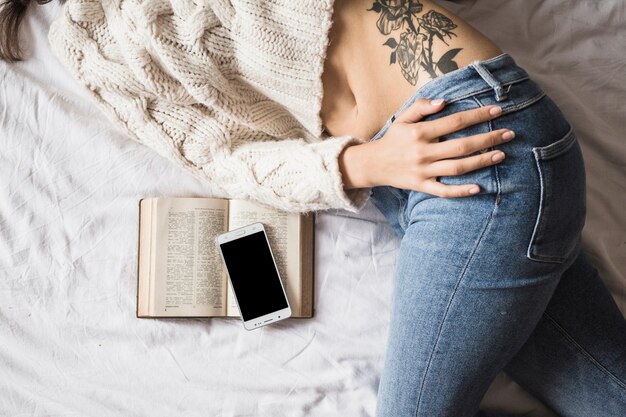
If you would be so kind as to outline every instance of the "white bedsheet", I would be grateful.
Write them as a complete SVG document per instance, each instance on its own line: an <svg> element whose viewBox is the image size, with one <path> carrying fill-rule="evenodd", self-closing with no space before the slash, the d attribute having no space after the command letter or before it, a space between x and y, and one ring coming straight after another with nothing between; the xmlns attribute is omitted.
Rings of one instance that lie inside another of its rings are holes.
<svg viewBox="0 0 626 417"><path fill-rule="evenodd" d="M113 127L50 54L46 37L47 27L60 8L56 4L30 9L22 33L28 60L18 64L0 64L0 416L146 415L261 416L373 416L384 351L398 238L371 202L357 215L342 211L318 212L316 223L315 319L292 319L248 333L233 319L136 319L135 314L138 199L147 196L206 196L210 188L145 147L131 141ZM583 243L622 309L626 313L626 56L626 6L621 0L586 1L552 0L484 0L449 6L497 42L538 80L561 107L577 130L586 161L588 180L588 214ZM489 393L490 401L533 409L533 401L502 375Z"/></svg>

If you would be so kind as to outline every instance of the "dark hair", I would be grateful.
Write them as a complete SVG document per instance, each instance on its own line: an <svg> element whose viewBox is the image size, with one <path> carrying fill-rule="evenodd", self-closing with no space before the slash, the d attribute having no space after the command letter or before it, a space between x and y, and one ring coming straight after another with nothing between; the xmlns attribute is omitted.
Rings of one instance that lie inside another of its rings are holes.
<svg viewBox="0 0 626 417"><path fill-rule="evenodd" d="M31 0L3 0L0 6L0 59L11 61L17 61L21 60L21 50L19 46L19 26L24 16L28 6ZM34 0L39 4L46 4L52 0Z"/></svg>

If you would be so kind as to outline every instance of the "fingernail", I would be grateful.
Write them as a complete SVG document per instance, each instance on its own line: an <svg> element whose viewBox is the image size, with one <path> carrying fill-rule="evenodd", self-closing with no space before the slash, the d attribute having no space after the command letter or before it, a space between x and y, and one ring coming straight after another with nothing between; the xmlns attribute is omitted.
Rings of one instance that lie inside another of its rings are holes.
<svg viewBox="0 0 626 417"><path fill-rule="evenodd" d="M514 138L515 137L515 133L512 131L507 131L502 134L502 138L505 140L510 140Z"/></svg>
<svg viewBox="0 0 626 417"><path fill-rule="evenodd" d="M492 157L492 161L494 162L498 162L504 159L504 153L500 152L495 154Z"/></svg>
<svg viewBox="0 0 626 417"><path fill-rule="evenodd" d="M477 187L473 187L468 190L468 192L471 194L477 194L479 192L479 188Z"/></svg>
<svg viewBox="0 0 626 417"><path fill-rule="evenodd" d="M442 105L441 104L445 101L442 99L433 99L435 100L431 100L431 105L436 106Z"/></svg>
<svg viewBox="0 0 626 417"><path fill-rule="evenodd" d="M493 116L501 115L502 111L501 107L497 106L490 108L489 113Z"/></svg>

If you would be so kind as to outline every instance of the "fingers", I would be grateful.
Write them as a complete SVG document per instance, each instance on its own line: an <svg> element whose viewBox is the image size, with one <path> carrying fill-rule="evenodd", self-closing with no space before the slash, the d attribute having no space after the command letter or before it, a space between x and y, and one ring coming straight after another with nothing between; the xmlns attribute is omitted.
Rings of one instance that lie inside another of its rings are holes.
<svg viewBox="0 0 626 417"><path fill-rule="evenodd" d="M446 116L433 121L427 121L420 123L420 132L423 137L429 139L435 139L441 136L452 133L473 125L491 120L497 117L502 113L502 109L498 105L493 105L465 111L463 111Z"/></svg>
<svg viewBox="0 0 626 417"><path fill-rule="evenodd" d="M430 121L422 121L426 116L439 112L444 106L443 100L434 100L418 99L395 118L394 124L404 126L395 128L393 137L400 135L418 141L410 143L416 153L416 161L420 166L420 179L416 179L418 185L412 185L417 190L441 197L464 197L480 193L480 188L477 184L449 185L438 182L436 177L461 175L499 163L504 159L504 153L497 150L463 158L459 157L499 145L514 138L516 134L508 129L504 129L453 140L438 142L439 137L462 130L473 125L486 122L498 117L502 114L502 109L496 105L459 112Z"/></svg>
<svg viewBox="0 0 626 417"><path fill-rule="evenodd" d="M430 164L427 169L427 174L429 177L452 176L462 175L469 172L499 163L505 158L505 154L502 151L497 150L485 153L460 159L452 159L437 161Z"/></svg>
<svg viewBox="0 0 626 417"><path fill-rule="evenodd" d="M476 184L454 185L444 184L436 180L437 177L446 176L457 176L482 168L497 164L503 161L506 155L503 152L498 150L457 160L451 159L439 161L430 164L425 173L431 178L421 183L421 191L440 197L465 197L477 194L481 188Z"/></svg>
<svg viewBox="0 0 626 417"><path fill-rule="evenodd" d="M420 121L424 117L428 115L433 114L439 111L443 108L444 101L440 99L436 100L418 99L395 118L395 121L402 123L415 123Z"/></svg>
<svg viewBox="0 0 626 417"><path fill-rule="evenodd" d="M435 180L424 181L423 187L423 191L427 193L441 197L464 197L476 194L480 191L479 187L473 184L463 185L446 185L439 182Z"/></svg>
<svg viewBox="0 0 626 417"><path fill-rule="evenodd" d="M515 133L508 129L501 129L495 131L476 135L464 138L445 141L431 144L429 154L432 160L439 160L457 157L459 156L472 154L472 153L502 144L511 140L515 137Z"/></svg>

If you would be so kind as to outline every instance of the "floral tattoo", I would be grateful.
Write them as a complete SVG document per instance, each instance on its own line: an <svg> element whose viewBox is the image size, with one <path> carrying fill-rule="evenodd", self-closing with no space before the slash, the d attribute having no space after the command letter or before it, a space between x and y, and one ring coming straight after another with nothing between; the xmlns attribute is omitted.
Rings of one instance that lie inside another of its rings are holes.
<svg viewBox="0 0 626 417"><path fill-rule="evenodd" d="M391 48L390 64L399 63L402 74L410 84L417 85L420 69L424 70L433 78L452 71L458 69L458 64L453 60L462 48L451 49L441 56L436 63L433 59L433 43L436 37L447 45L446 38L450 39L456 35L453 31L457 26L450 18L433 10L429 11L420 17L416 16L423 11L423 4L418 0L375 0L371 8L366 10L379 13L377 27L382 34L388 35L393 31L400 29L406 25L406 30L401 33L398 41L395 37L391 37L383 44Z"/></svg>

